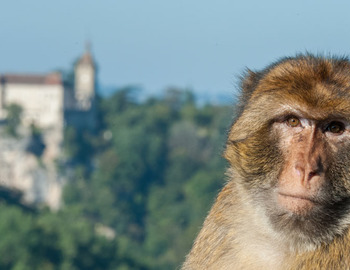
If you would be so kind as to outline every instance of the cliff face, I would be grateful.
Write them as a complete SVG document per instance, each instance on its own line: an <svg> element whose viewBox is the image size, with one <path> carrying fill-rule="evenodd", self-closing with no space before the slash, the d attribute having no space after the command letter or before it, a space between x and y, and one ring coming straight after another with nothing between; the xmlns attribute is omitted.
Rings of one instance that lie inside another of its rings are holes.
<svg viewBox="0 0 350 270"><path fill-rule="evenodd" d="M97 127L96 118L96 65L88 46L85 52L79 58L74 67L74 75L64 76L56 72L44 74L0 74L0 186L16 189L23 192L25 201L29 203L45 204L55 210L61 206L61 193L64 179L58 174L56 164L62 154L63 130L65 126L72 126L79 129L93 130ZM19 125L19 138L10 137L6 132L6 123L13 128L12 135L16 134ZM34 133L39 130L31 130L32 124L40 129L40 138Z"/></svg>
<svg viewBox="0 0 350 270"><path fill-rule="evenodd" d="M59 132L51 130L47 130L42 133L43 140L45 147L43 152L39 156L32 152L28 151L28 146L30 145L32 138L28 131L23 129L18 138L14 138L7 135L3 127L0 127L0 185L23 192L23 199L25 203L41 205L47 205L53 210L58 209L61 205L61 199L62 187L65 182L63 178L59 176L56 166L56 162L60 154L60 141L62 136Z"/></svg>

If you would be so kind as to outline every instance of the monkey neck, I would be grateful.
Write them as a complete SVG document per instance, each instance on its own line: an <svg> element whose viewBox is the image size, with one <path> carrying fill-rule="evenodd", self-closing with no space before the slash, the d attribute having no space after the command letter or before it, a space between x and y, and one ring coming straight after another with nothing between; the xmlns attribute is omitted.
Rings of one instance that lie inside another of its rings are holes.
<svg viewBox="0 0 350 270"><path fill-rule="evenodd" d="M279 269L280 265L287 258L290 253L290 249L281 239L277 233L272 230L268 220L264 213L258 209L251 202L248 198L249 198L242 187L236 182L231 181L229 185L232 185L232 191L239 195L236 199L236 205L241 208L240 212L244 213L240 218L234 217L235 223L233 230L235 235L235 251L236 257L242 260L242 264L246 264L247 261L251 260L252 269Z"/></svg>
<svg viewBox="0 0 350 270"><path fill-rule="evenodd" d="M234 240L232 246L235 255L235 259L246 266L248 261L251 269L315 269L310 266L320 264L320 258L327 258L327 261L323 262L327 267L323 267L318 269L330 269L340 261L350 267L350 257L347 253L350 248L350 229L346 230L342 235L337 236L329 243L325 243L319 246L313 245L298 245L290 240L287 236L273 230L269 221L264 212L262 207L260 208L251 197L232 170L227 173L231 176L235 176L235 180L230 181L226 186L222 197L216 203L226 205L230 202L234 213L228 213L229 218L232 225L231 230Z"/></svg>
<svg viewBox="0 0 350 270"><path fill-rule="evenodd" d="M247 269L243 267L249 265L249 269L280 269L280 266L290 252L275 232L271 230L266 217L262 217L263 213L257 210L251 203L243 187L239 185L239 181L229 181L217 199L205 223L204 228L217 228L211 232L205 231L200 233L199 239L210 236L211 239L215 239L216 243L204 248L213 262L208 262L208 266L215 262L216 269L221 269L218 265L220 261L225 265L235 265L239 269ZM214 247L221 246L220 250L225 250L225 253L216 253Z"/></svg>

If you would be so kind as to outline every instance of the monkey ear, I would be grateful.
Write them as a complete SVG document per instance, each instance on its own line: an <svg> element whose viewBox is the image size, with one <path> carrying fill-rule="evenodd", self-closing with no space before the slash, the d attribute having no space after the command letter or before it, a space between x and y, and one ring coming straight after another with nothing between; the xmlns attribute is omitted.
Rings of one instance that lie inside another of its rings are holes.
<svg viewBox="0 0 350 270"><path fill-rule="evenodd" d="M236 141L245 139L251 131L251 126L252 124L249 118L251 113L244 112L246 108L249 103L250 98L261 78L261 74L253 71L247 68L245 72L241 77L241 83L240 88L241 92L239 98L239 102L236 107L236 111L235 114L237 118L229 132L229 141ZM250 118L251 119L255 118Z"/></svg>
<svg viewBox="0 0 350 270"><path fill-rule="evenodd" d="M260 73L254 72L251 70L247 68L245 72L242 77L241 82L241 98L240 102L247 102L251 95L254 91L260 79L261 75Z"/></svg>

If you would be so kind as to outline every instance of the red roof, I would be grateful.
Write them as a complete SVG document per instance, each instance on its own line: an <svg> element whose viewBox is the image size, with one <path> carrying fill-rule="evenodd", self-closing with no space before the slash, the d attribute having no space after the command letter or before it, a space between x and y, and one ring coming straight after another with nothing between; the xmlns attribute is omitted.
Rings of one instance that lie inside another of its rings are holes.
<svg viewBox="0 0 350 270"><path fill-rule="evenodd" d="M61 85L62 83L61 75L58 73L52 73L43 75L25 74L8 74L0 75L0 82L3 83L24 84L30 84L51 85Z"/></svg>

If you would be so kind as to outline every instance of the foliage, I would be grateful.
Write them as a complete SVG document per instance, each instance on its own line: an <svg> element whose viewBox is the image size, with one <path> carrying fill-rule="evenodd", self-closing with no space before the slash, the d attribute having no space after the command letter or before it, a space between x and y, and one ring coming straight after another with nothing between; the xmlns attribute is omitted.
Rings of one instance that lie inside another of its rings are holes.
<svg viewBox="0 0 350 270"><path fill-rule="evenodd" d="M42 157L41 156L43 153L46 146L45 145L42 137L42 133L40 129L33 124L30 126L31 134L26 150L27 151L33 154L38 157Z"/></svg>
<svg viewBox="0 0 350 270"><path fill-rule="evenodd" d="M65 130L64 149L66 162L61 166L61 170L69 180L64 191L64 208L55 214L44 210L29 212L15 206L0 203L0 269L115 269L120 270L145 269L174 269L178 268L189 250L201 224L218 191L224 183L225 163L221 156L227 128L230 120L230 109L225 106L214 105L196 106L194 95L190 92L177 89L170 89L160 98L151 97L141 102L137 100L138 92L132 88L125 88L118 91L111 97L98 100L99 129L94 133L69 127Z"/></svg>
<svg viewBox="0 0 350 270"><path fill-rule="evenodd" d="M191 92L170 88L162 98L150 98L141 103L135 102L135 93L133 89L126 88L107 99L101 101L100 110L103 127L100 131L100 142L94 150L94 159L95 169L88 179L78 172L70 185L66 186L65 200L68 207L79 207L83 216L94 222L102 223L114 229L119 238L121 254L148 266L149 269L174 269L180 265L189 249L196 234L216 194L223 183L225 163L221 157L226 131L230 118L230 109L225 106L206 105L199 108L195 103L195 98Z"/></svg>
<svg viewBox="0 0 350 270"><path fill-rule="evenodd" d="M7 106L6 105L7 117L7 122L6 129L5 129L7 134L13 137L18 137L18 133L17 130L21 122L21 115L23 110L21 106L17 104L13 103Z"/></svg>
<svg viewBox="0 0 350 270"><path fill-rule="evenodd" d="M122 269L118 267L125 266L130 267L126 269L142 269L142 266L138 266L129 259L118 256L117 241L110 240L96 234L94 227L83 219L77 217L76 213L67 211L55 213L43 212L38 216L24 212L17 208L4 205L0 205L0 236L2 240L0 242L0 269L45 269L68 269Z"/></svg>

